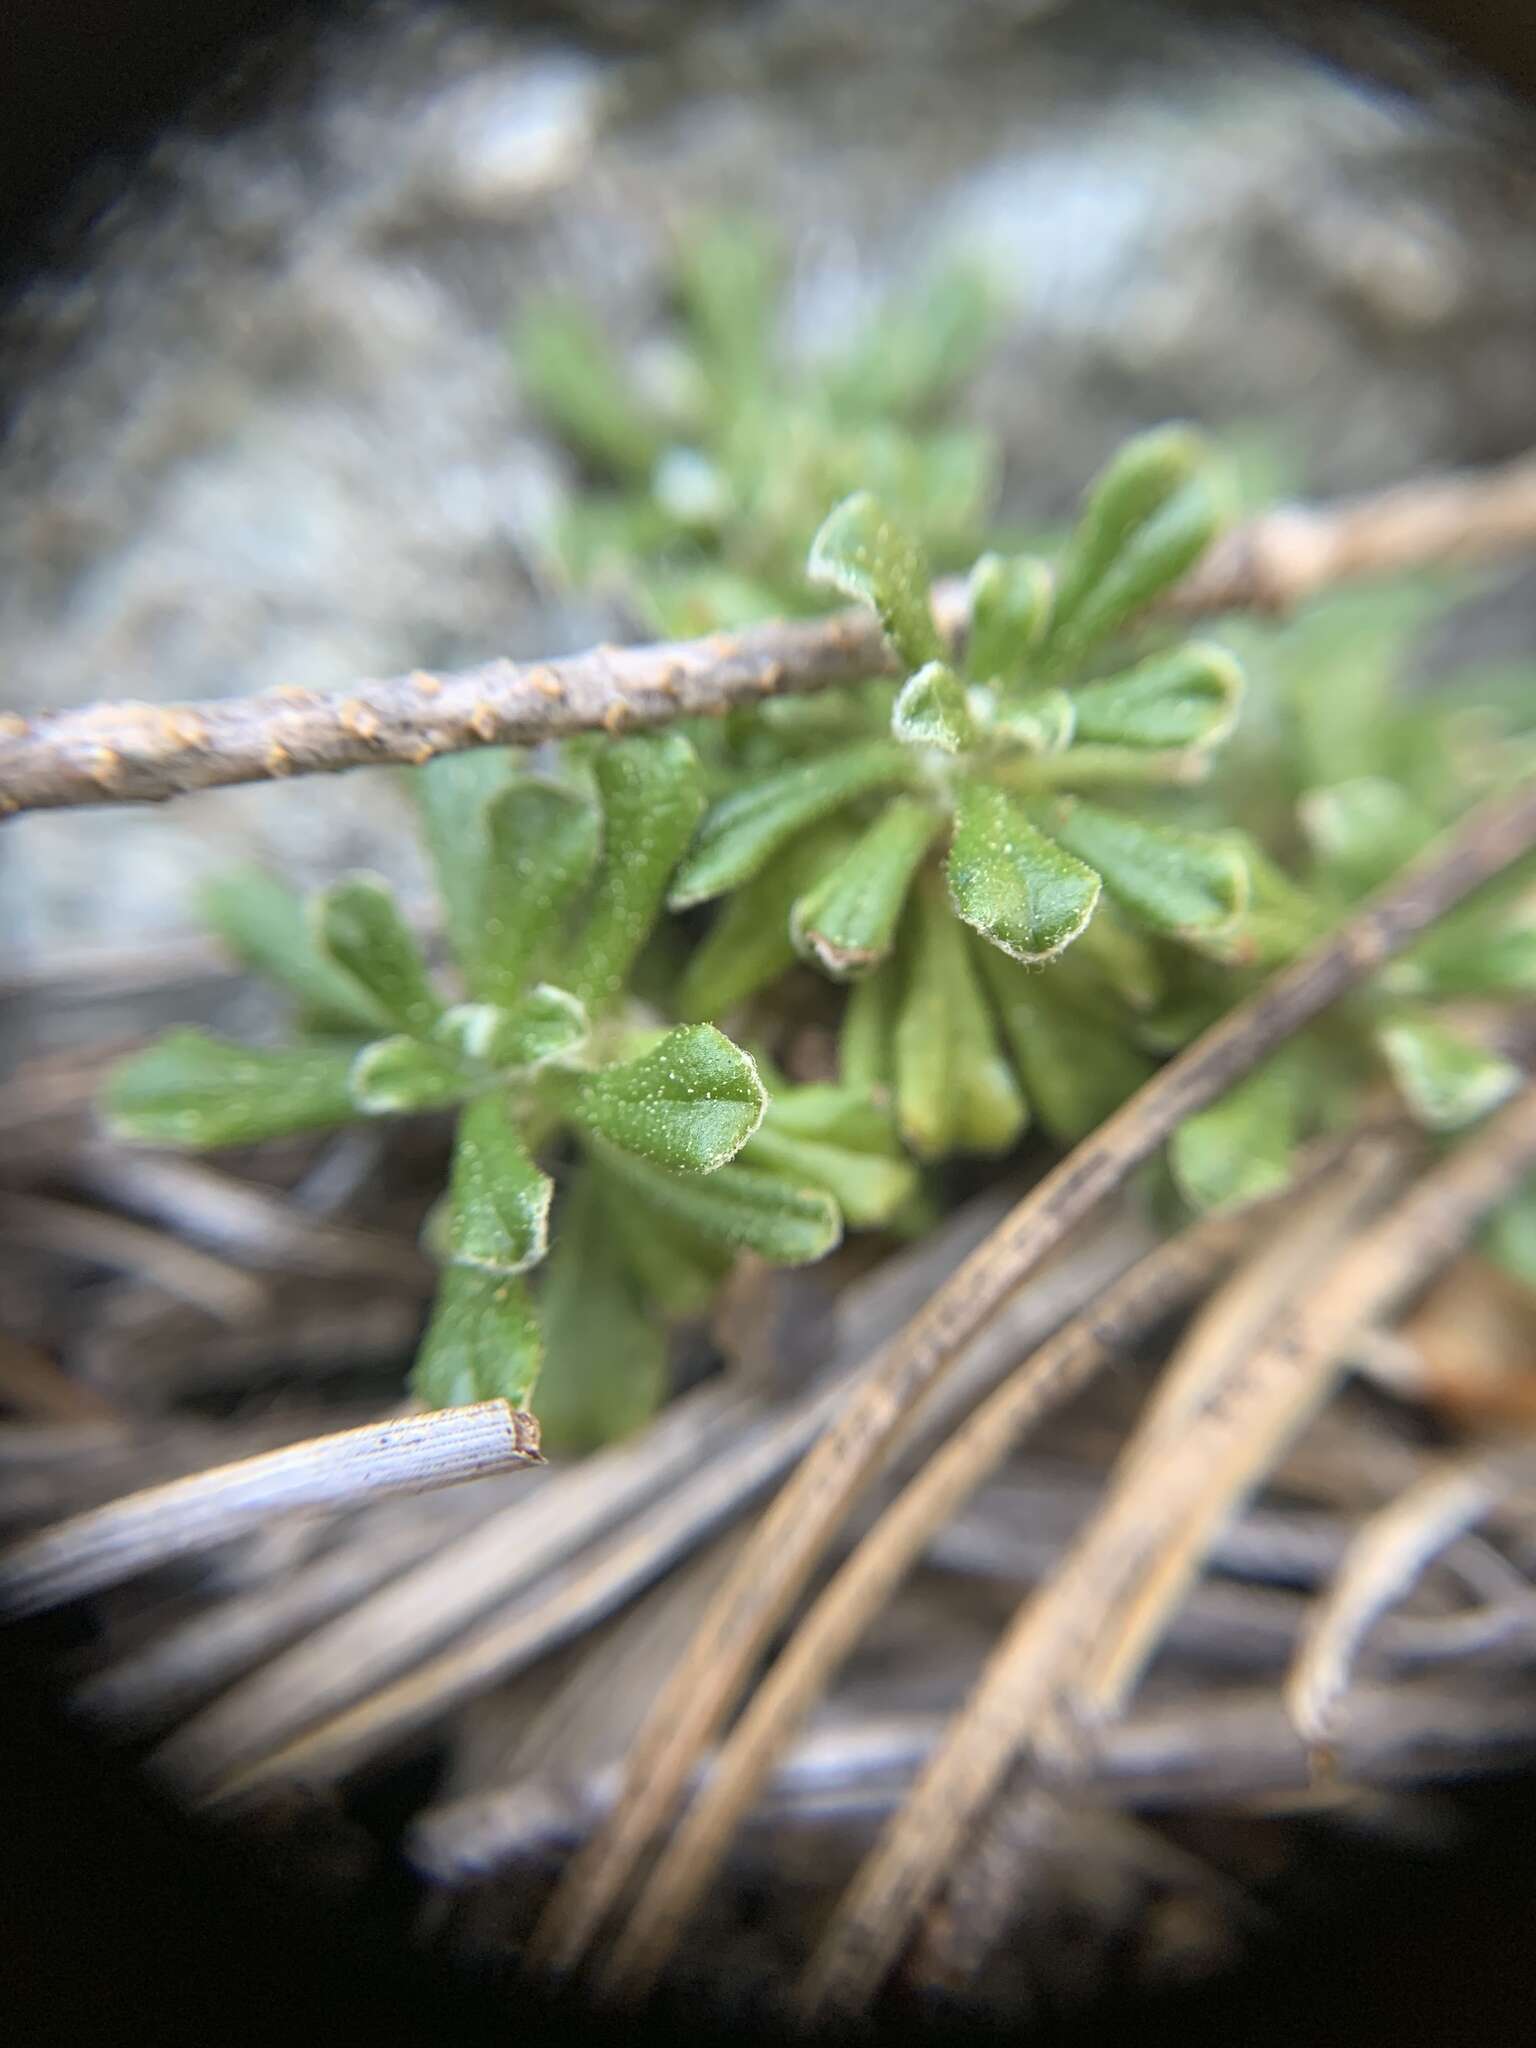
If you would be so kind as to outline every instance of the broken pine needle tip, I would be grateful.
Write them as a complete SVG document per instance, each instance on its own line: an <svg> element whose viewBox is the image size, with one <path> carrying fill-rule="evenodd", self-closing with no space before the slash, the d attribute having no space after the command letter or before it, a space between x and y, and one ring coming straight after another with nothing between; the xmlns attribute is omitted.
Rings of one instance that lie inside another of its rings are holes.
<svg viewBox="0 0 1536 2048"><path fill-rule="evenodd" d="M342 1511L391 1494L428 1490L542 1462L537 1420L501 1399L422 1414L397 1416L332 1435L318 1437L130 1495L32 1535L0 1554L0 1614L34 1614L114 1584L276 1518L300 1511Z"/></svg>

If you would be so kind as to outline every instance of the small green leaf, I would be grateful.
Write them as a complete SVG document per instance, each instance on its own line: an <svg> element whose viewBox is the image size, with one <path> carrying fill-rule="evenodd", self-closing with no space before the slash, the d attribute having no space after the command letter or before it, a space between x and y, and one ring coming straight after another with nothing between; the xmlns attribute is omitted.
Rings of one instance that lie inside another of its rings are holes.
<svg viewBox="0 0 1536 2048"><path fill-rule="evenodd" d="M314 899L311 912L317 937L326 954L367 991L385 1017L402 1031L421 1037L431 1032L444 1008L430 982L419 947L386 884L372 876L357 875L338 882Z"/></svg>
<svg viewBox="0 0 1536 2048"><path fill-rule="evenodd" d="M701 942L692 950L676 991L675 1011L688 1022L721 1018L793 965L797 956L789 928L792 905L819 876L839 865L854 842L852 833L841 821L832 820L800 836L725 901Z"/></svg>
<svg viewBox="0 0 1536 2048"><path fill-rule="evenodd" d="M595 807L581 794L556 784L523 777L495 797L485 813L488 849L477 940L466 962L472 991L490 1002L510 1007L561 937L565 919L594 869L598 853L599 821Z"/></svg>
<svg viewBox="0 0 1536 2048"><path fill-rule="evenodd" d="M704 804L702 769L692 744L681 732L670 732L609 743L597 753L594 768L603 811L603 846L589 912L558 977L596 1013L620 996L633 964L662 910L668 882L696 830Z"/></svg>
<svg viewBox="0 0 1536 2048"><path fill-rule="evenodd" d="M1446 919L1401 964L1410 970L1417 988L1426 993L1448 997L1488 997L1536 995L1536 926L1527 910L1512 920L1502 913L1492 920L1480 913Z"/></svg>
<svg viewBox="0 0 1536 2048"><path fill-rule="evenodd" d="M446 1048L401 1034L366 1047L353 1059L350 1075L351 1102L355 1111L369 1116L427 1112L462 1102L474 1084L457 1059Z"/></svg>
<svg viewBox="0 0 1536 2048"><path fill-rule="evenodd" d="M661 1329L646 1311L634 1281L621 1260L591 1173L581 1172L565 1195L557 1218L554 1247L540 1296L544 1359L536 1405L543 1448L556 1454L580 1455L641 1429L659 1405L666 1388L667 1348Z"/></svg>
<svg viewBox="0 0 1536 2048"><path fill-rule="evenodd" d="M764 383L773 331L780 258L778 244L760 221L746 217L697 225L681 240L676 273L678 296L700 360L722 402L740 409L744 397L756 394Z"/></svg>
<svg viewBox="0 0 1536 2048"><path fill-rule="evenodd" d="M991 1018L963 933L938 890L923 886L913 892L903 929L900 960L904 976L901 1006L893 1034L897 1122L907 1143L922 1159L939 1159L955 1151L997 1154L1009 1149L1027 1124L1027 1108L996 1042Z"/></svg>
<svg viewBox="0 0 1536 2048"><path fill-rule="evenodd" d="M1076 526L1058 566L1053 611L1046 642L1053 655L1081 649L1125 615L1126 587L1151 582L1146 597L1182 570L1207 543L1212 524L1207 497L1197 489L1207 457L1203 443L1187 429L1171 425L1137 437L1122 448L1090 488Z"/></svg>
<svg viewBox="0 0 1536 2048"><path fill-rule="evenodd" d="M977 552L979 523L987 516L995 496L1000 468L996 438L982 430L963 427L931 431L919 439L898 428L870 429L864 438L856 477L933 548L956 561L971 561ZM852 464L846 481L855 481Z"/></svg>
<svg viewBox="0 0 1536 2048"><path fill-rule="evenodd" d="M202 914L238 960L287 988L298 999L302 1023L312 1031L375 1032L389 1021L368 992L327 957L317 944L301 895L265 871L252 867L224 874L203 886L199 899Z"/></svg>
<svg viewBox="0 0 1536 2048"><path fill-rule="evenodd" d="M1454 1130L1476 1121L1506 1099L1520 1086L1523 1076L1517 1065L1463 1037L1433 1017L1404 1013L1378 1027L1375 1036L1410 1111L1417 1121L1433 1130Z"/></svg>
<svg viewBox="0 0 1536 2048"><path fill-rule="evenodd" d="M1148 927L1192 941L1229 930L1242 915L1249 899L1249 871L1239 849L1225 836L1198 834L1155 825L1078 800L1058 805L1050 817L1054 837L1102 876L1104 887L1128 911Z"/></svg>
<svg viewBox="0 0 1536 2048"><path fill-rule="evenodd" d="M253 1143L271 1137L353 1121L356 1114L347 1082L354 1055L351 1048L307 1047L271 1051L252 1049L194 1029L173 1031L113 1068L103 1097L108 1128L117 1139L200 1150Z"/></svg>
<svg viewBox="0 0 1536 2048"><path fill-rule="evenodd" d="M661 454L651 480L652 495L679 527L707 534L716 529L732 508L730 484L717 463L696 447L670 446ZM718 624L742 624L764 615L765 587L731 568L697 564L697 584L705 594L709 616L703 630ZM694 579L685 571L679 581L679 588Z"/></svg>
<svg viewBox="0 0 1536 2048"><path fill-rule="evenodd" d="M975 744L977 734L963 686L948 665L934 660L909 677L901 689L893 709L891 727L894 738L907 744L935 748L950 754L958 754Z"/></svg>
<svg viewBox="0 0 1536 2048"><path fill-rule="evenodd" d="M869 971L890 952L909 884L945 821L933 806L917 798L900 797L893 799L846 856L794 905L790 920L793 943L804 956L813 957L834 979L853 978Z"/></svg>
<svg viewBox="0 0 1536 2048"><path fill-rule="evenodd" d="M607 338L592 316L577 304L552 298L530 309L514 338L514 355L530 400L571 447L598 467L621 479L646 482L663 446L656 424L636 396Z"/></svg>
<svg viewBox="0 0 1536 2048"><path fill-rule="evenodd" d="M460 1115L456 1130L449 1191L448 1254L451 1261L503 1274L518 1273L537 1263L545 1254L553 1181L535 1165L511 1117L509 1105L501 1094L488 1094L468 1104Z"/></svg>
<svg viewBox="0 0 1536 2048"><path fill-rule="evenodd" d="M967 674L975 681L1015 684L1025 678L1032 655L1043 635L1052 604L1052 580L1046 563L1029 556L1004 557L990 552L976 561L969 578L970 623L966 661Z"/></svg>
<svg viewBox="0 0 1536 2048"><path fill-rule="evenodd" d="M566 990L540 982L505 1013L505 1022L494 1038L491 1063L513 1069L534 1069L575 1052L588 1036L589 1022L584 1005Z"/></svg>
<svg viewBox="0 0 1536 2048"><path fill-rule="evenodd" d="M642 566L659 552L677 545L677 524L652 495L632 491L622 495L580 495L568 501L559 514L556 531L556 562L570 584L605 584L615 589L644 616L650 609L639 578Z"/></svg>
<svg viewBox="0 0 1536 2048"><path fill-rule="evenodd" d="M1076 734L1076 708L1074 699L1064 689L1053 689L1007 700L996 707L990 729L995 740L1005 746L1021 748L1031 754L1043 756L1060 756L1071 746Z"/></svg>
<svg viewBox="0 0 1536 2048"><path fill-rule="evenodd" d="M1070 958L1134 1012L1149 1012L1161 1001L1166 989L1166 974L1153 941L1128 923L1113 903L1102 901L1074 948Z"/></svg>
<svg viewBox="0 0 1536 2048"><path fill-rule="evenodd" d="M456 959L467 967L477 955L483 926L482 901L490 849L486 815L487 805L509 781L517 755L506 747L481 747L437 757L408 774L445 915L445 925Z"/></svg>
<svg viewBox="0 0 1536 2048"><path fill-rule="evenodd" d="M1113 565L1083 600L1069 624L1052 633L1048 649L1055 662L1072 662L1171 587L1203 555L1221 524L1221 511L1212 483L1197 476L1170 498L1125 547ZM1061 607L1059 592L1056 617L1060 621Z"/></svg>
<svg viewBox="0 0 1536 2048"><path fill-rule="evenodd" d="M955 263L912 299L902 294L885 305L847 355L833 369L828 380L833 402L841 414L881 421L904 417L931 408L967 376L996 327L998 305L996 290L986 273L971 263Z"/></svg>
<svg viewBox="0 0 1536 2048"><path fill-rule="evenodd" d="M774 587L731 570L698 561L673 571L647 566L636 599L650 631L665 639L691 639L756 624L782 610L782 598Z"/></svg>
<svg viewBox="0 0 1536 2048"><path fill-rule="evenodd" d="M1394 683L1406 650L1418 644L1433 619L1447 609L1450 592L1429 575L1340 591L1303 608L1282 627L1264 627L1263 655L1271 670L1281 678L1295 730L1290 749L1297 757L1303 784L1321 786L1380 775L1391 762L1394 729L1405 707Z"/></svg>
<svg viewBox="0 0 1536 2048"><path fill-rule="evenodd" d="M711 1025L679 1026L639 1058L581 1077L573 1086L572 1110L583 1126L614 1145L674 1172L710 1174L734 1156L762 1120L766 1098L754 1061Z"/></svg>
<svg viewBox="0 0 1536 2048"><path fill-rule="evenodd" d="M1289 1184L1300 1134L1305 1066L1296 1060L1282 1056L1266 1062L1207 1109L1185 1120L1169 1144L1169 1163L1179 1191L1196 1210L1211 1211L1247 1203L1281 1190Z"/></svg>
<svg viewBox="0 0 1536 2048"><path fill-rule="evenodd" d="M875 1227L891 1220L918 1191L918 1176L911 1163L903 1158L889 1114L878 1108L869 1097L846 1087L810 1086L773 1093L763 1124L744 1150L744 1163L764 1167L797 1184L823 1187L835 1198L847 1222L857 1227Z"/></svg>
<svg viewBox="0 0 1536 2048"><path fill-rule="evenodd" d="M894 1081L894 1029L900 1001L901 980L894 963L888 962L852 985L845 1005L838 1044L839 1070L845 1085L854 1090L878 1095L888 1092Z"/></svg>
<svg viewBox="0 0 1536 2048"><path fill-rule="evenodd" d="M876 610L888 638L910 670L940 657L941 650L930 607L928 566L915 539L892 520L868 491L845 498L826 518L812 543L807 572L811 581L830 586Z"/></svg>
<svg viewBox="0 0 1536 2048"><path fill-rule="evenodd" d="M1211 748L1229 736L1238 716L1243 690L1242 671L1233 657L1220 647L1196 642L1166 655L1156 657L1121 675L1081 686L1073 693L1078 740L1141 748Z"/></svg>
<svg viewBox="0 0 1536 2048"><path fill-rule="evenodd" d="M775 1174L733 1162L705 1178L675 1175L598 1140L596 1148L610 1176L626 1185L653 1213L713 1243L753 1252L776 1265L797 1265L813 1262L835 1247L841 1236L841 1220L835 1201L824 1190L792 1186Z"/></svg>
<svg viewBox="0 0 1536 2048"><path fill-rule="evenodd" d="M450 1265L441 1272L432 1318L410 1376L411 1390L431 1408L445 1408L498 1398L525 1409L539 1374L542 1348L537 1318L525 1283L521 1278L491 1273L475 1267Z"/></svg>
<svg viewBox="0 0 1536 2048"><path fill-rule="evenodd" d="M610 1177L600 1158L592 1157L588 1169L602 1200L603 1214L628 1267L643 1292L667 1317L693 1317L703 1314L711 1304L734 1259L734 1250L689 1231L674 1218L658 1216L651 1208L636 1202L631 1186Z"/></svg>
<svg viewBox="0 0 1536 2048"><path fill-rule="evenodd" d="M1047 960L1075 939L1091 918L1101 892L1099 875L1036 830L1017 801L991 785L966 781L958 791L955 828L947 869L950 897L957 915L1012 957L1025 962Z"/></svg>
<svg viewBox="0 0 1536 2048"><path fill-rule="evenodd" d="M1229 964L1270 968L1288 961L1321 937L1329 925L1332 913L1327 903L1316 893L1302 888L1246 833L1231 831L1219 835L1247 872L1249 895L1240 919L1199 941L1200 949L1210 957Z"/></svg>
<svg viewBox="0 0 1536 2048"><path fill-rule="evenodd" d="M1307 791L1298 802L1298 815L1308 840L1330 879L1351 896L1368 893L1418 854L1436 834L1436 821L1399 785L1386 777L1358 777Z"/></svg>
<svg viewBox="0 0 1536 2048"><path fill-rule="evenodd" d="M1528 1287L1536 1288L1536 1180L1527 1180L1520 1189L1493 1212L1482 1233L1482 1247L1493 1260Z"/></svg>
<svg viewBox="0 0 1536 2048"><path fill-rule="evenodd" d="M849 1150L900 1158L901 1150L889 1110L881 1105L868 1090L845 1083L821 1083L796 1086L774 1082L763 1126L788 1135L815 1139Z"/></svg>
<svg viewBox="0 0 1536 2048"><path fill-rule="evenodd" d="M566 991L541 983L509 1008L483 1003L455 1005L443 1015L435 1039L462 1058L499 1070L533 1070L575 1052L588 1036L589 1024L584 1006Z"/></svg>
<svg viewBox="0 0 1536 2048"><path fill-rule="evenodd" d="M896 694L896 685L885 678L868 683L804 696L788 695L768 698L732 714L740 720L739 730L749 745L761 746L761 760L777 763L787 754L816 752L866 736L873 725L888 723L889 711ZM744 752L744 765L753 765L753 755Z"/></svg>
<svg viewBox="0 0 1536 2048"><path fill-rule="evenodd" d="M892 740L874 740L843 748L754 781L715 804L705 816L692 845L674 879L669 902L675 910L719 896L756 874L776 852L809 826L874 790L904 784L914 773L910 751Z"/></svg>
<svg viewBox="0 0 1536 2048"><path fill-rule="evenodd" d="M987 945L978 946L975 954L992 996L1008 1047L1028 1098L1042 1125L1059 1144L1075 1144L1093 1130L1150 1076L1152 1065L1110 1021L1063 998L1059 986L1062 969L1043 974L1028 970Z"/></svg>

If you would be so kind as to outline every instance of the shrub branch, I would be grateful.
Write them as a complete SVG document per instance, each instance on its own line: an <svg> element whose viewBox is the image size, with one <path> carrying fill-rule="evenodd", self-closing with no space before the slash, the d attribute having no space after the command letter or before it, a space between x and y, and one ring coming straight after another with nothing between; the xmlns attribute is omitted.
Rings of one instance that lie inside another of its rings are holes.
<svg viewBox="0 0 1536 2048"><path fill-rule="evenodd" d="M776 621L695 641L611 648L535 663L498 659L464 671L365 680L331 693L286 686L250 696L168 705L114 701L32 717L0 713L0 813L124 802L156 802L199 789L374 765L408 765L485 744L526 744L585 731L631 731L726 710L780 692L811 692L899 668L871 613L851 611L811 621ZM1497 469L1429 479L1319 507L1286 507L1248 522L1218 542L1165 603L1183 617L1242 610L1282 611L1338 582L1511 555L1536 547L1536 459L1526 457ZM947 631L965 625L964 590L951 581L935 589L936 610Z"/></svg>

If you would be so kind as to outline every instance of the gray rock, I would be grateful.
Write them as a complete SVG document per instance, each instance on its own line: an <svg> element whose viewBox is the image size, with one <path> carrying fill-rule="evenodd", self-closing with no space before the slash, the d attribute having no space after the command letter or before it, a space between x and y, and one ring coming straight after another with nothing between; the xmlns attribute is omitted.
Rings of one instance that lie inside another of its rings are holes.
<svg viewBox="0 0 1536 2048"><path fill-rule="evenodd" d="M1009 516L1055 516L1122 433L1173 413L1268 433L1301 487L1328 491L1399 478L1432 463L1504 455L1536 438L1536 224L1526 171L1466 123L1367 88L1248 35L1192 28L1145 6L766 0L751 8L660 9L631 3L568 8L566 32L541 34L455 4L382 6L322 42L310 86L227 138L169 135L99 224L87 259L32 286L3 339L17 428L0 457L0 637L9 706L63 706L107 694L164 701L293 683L323 689L373 672L578 646L606 622L548 585L543 537L569 470L521 407L504 341L522 295L558 279L587 294L626 343L655 349L668 244L701 210L749 203L779 225L793 254L786 341L825 346L888 287L958 243L992 260L1012 295L1009 331L969 402L1004 435ZM0 920L21 960L188 931L191 883L217 861L256 855L309 882L356 864L382 869L419 904L425 888L397 776L369 771L338 780L209 794L165 811L21 819L0 846Z"/></svg>

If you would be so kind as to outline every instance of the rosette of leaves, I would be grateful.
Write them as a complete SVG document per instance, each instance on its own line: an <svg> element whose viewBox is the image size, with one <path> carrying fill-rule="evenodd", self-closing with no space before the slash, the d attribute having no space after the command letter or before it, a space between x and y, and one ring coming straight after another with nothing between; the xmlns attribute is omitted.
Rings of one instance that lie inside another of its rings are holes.
<svg viewBox="0 0 1536 2048"><path fill-rule="evenodd" d="M755 1061L708 1022L666 1028L628 996L632 972L660 912L667 880L701 817L701 770L690 743L678 734L570 746L548 773L501 749L437 761L416 775L459 986L445 989L383 882L347 877L306 902L265 874L235 875L208 891L209 916L242 961L271 975L298 1003L299 1042L261 1050L190 1030L173 1032L115 1069L104 1102L111 1129L129 1140L197 1149L235 1146L366 1118L449 1110L455 1118L449 1186L425 1233L442 1269L434 1309L411 1376L415 1393L434 1407L499 1396L525 1406L539 1381L538 1414L553 1447L582 1448L643 1421L662 1390L667 1317L701 1310L739 1250L786 1265L821 1257L851 1220L881 1221L907 1198L911 1183L887 1119L845 1090L786 1090L770 1109Z"/></svg>
<svg viewBox="0 0 1536 2048"><path fill-rule="evenodd" d="M1254 868L1242 834L1182 828L1163 817L1168 792L1200 780L1234 725L1243 686L1238 664L1224 648L1196 641L1127 656L1124 628L1201 554L1218 524L1219 493L1212 457L1193 433L1169 427L1133 440L1094 484L1057 562L985 555L970 573L970 628L962 658L947 654L931 614L928 561L913 535L869 492L856 493L831 512L810 549L811 578L872 605L908 674L899 686L873 684L841 701L835 734L774 768L759 760L708 811L671 887L673 908L726 899L683 979L684 1015L721 1015L799 956L851 987L843 1034L844 1075L860 1085L889 1088L903 1135L919 1157L1006 1150L1034 1107L1054 1136L1079 1137L1149 1071L1133 1019L1161 999L1168 950L1228 963L1253 954Z"/></svg>
<svg viewBox="0 0 1536 2048"><path fill-rule="evenodd" d="M1420 854L1472 804L1530 773L1533 678L1524 670L1513 688L1490 687L1483 702L1475 672L1440 688L1406 681L1407 657L1454 592L1421 583L1326 600L1283 629L1248 629L1245 649L1262 725L1213 802L1268 810L1267 835L1290 864L1290 879L1263 863L1271 888L1284 890L1296 951ZM1237 1089L1183 1126L1169 1148L1174 1177L1188 1200L1206 1209L1284 1186L1301 1139L1349 1119L1364 1089L1389 1077L1409 1113L1430 1132L1453 1132L1483 1117L1520 1085L1521 1069L1500 1051L1486 1027L1498 1008L1536 995L1536 864L1526 860L1445 918L1339 1011L1294 1040ZM1231 987L1191 989L1180 1031L1212 1021L1232 1000ZM1526 1242L1523 1226L1510 1225L1509 1242Z"/></svg>
<svg viewBox="0 0 1536 2048"><path fill-rule="evenodd" d="M887 306L840 353L820 362L793 362L776 346L782 265L771 237L751 221L719 221L696 230L683 244L674 278L677 325L670 348L651 357L652 376L637 375L590 312L571 299L544 298L522 316L514 340L524 390L579 461L588 485L565 509L556 534L560 566L576 580L616 582L630 610L649 630L686 637L808 607L801 569L809 540L829 506L859 485L874 490L917 530L945 564L968 560L993 490L994 438L943 417L995 329L994 295L978 270L957 264L935 275L925 290Z"/></svg>

